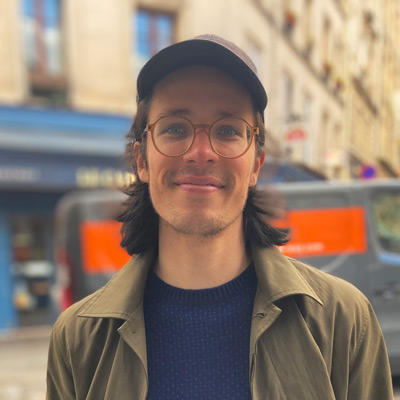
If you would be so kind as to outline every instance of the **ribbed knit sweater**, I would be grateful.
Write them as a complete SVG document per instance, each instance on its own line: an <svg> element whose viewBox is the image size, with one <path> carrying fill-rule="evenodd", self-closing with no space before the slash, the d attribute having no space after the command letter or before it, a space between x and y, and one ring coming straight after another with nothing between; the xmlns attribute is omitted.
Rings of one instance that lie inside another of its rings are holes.
<svg viewBox="0 0 400 400"><path fill-rule="evenodd" d="M144 311L147 347L149 385L148 400L170 400L222 399L231 400L239 399L243 400L251 398L249 384L249 349L251 318L257 283L257 279L254 266L250 265L241 275L229 282L217 287L201 290L187 290L174 287L162 281L151 270L147 280L144 298Z"/></svg>

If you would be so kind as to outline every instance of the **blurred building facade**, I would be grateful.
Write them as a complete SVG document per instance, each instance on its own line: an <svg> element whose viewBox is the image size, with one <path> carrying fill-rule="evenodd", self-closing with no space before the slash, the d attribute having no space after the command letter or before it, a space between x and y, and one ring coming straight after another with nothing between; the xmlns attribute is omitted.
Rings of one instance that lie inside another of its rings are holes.
<svg viewBox="0 0 400 400"><path fill-rule="evenodd" d="M128 130L135 111L135 82L138 71L152 54L169 44L204 33L214 33L232 40L244 49L255 62L268 93L269 103L266 113L266 123L270 138L267 149L268 159L296 164L327 178L344 180L398 175L400 163L400 54L396 43L399 32L399 5L397 0L348 0L73 0L3 0L0 4L0 189L0 267L0 286L3 306L0 310L0 330L28 320L29 310L46 309L53 271L52 228L54 208L61 196L72 189L120 186L130 178L120 158L124 148L124 136Z"/></svg>
<svg viewBox="0 0 400 400"><path fill-rule="evenodd" d="M399 89L400 64L399 50L395 44L395 39L399 33L400 4L394 0L389 0L382 2L352 0L346 3L348 19L346 32L348 68L347 75L347 90L346 113L347 129L348 133L347 158L350 177L359 174L372 174L385 177L397 176L399 172L399 145L398 141L399 127L395 122L399 109L395 99Z"/></svg>

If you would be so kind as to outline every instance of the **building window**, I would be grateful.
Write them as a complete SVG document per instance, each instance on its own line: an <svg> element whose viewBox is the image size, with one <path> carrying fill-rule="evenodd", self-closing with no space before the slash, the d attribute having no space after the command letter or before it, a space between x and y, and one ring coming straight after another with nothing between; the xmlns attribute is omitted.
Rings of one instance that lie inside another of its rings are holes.
<svg viewBox="0 0 400 400"><path fill-rule="evenodd" d="M166 47L174 42L174 19L173 15L165 13L140 9L135 12L133 20L134 28L136 36L136 42L134 46L135 65L138 73L147 60L148 60L156 53L163 48Z"/></svg>
<svg viewBox="0 0 400 400"><path fill-rule="evenodd" d="M367 94L372 94L373 81L372 83L374 69L376 62L375 51L377 36L374 26L374 17L370 11L364 11L360 35L358 43L358 51L357 58L359 71L357 77L364 88L370 93Z"/></svg>
<svg viewBox="0 0 400 400"><path fill-rule="evenodd" d="M293 79L288 74L284 73L283 78L282 84L283 83L282 91L283 97L282 95L283 103L282 102L283 109L283 117L284 123L289 123L295 118L293 110L294 90L294 86Z"/></svg>
<svg viewBox="0 0 400 400"><path fill-rule="evenodd" d="M303 121L306 123L310 123L312 118L312 99L307 93L304 97L303 108Z"/></svg>
<svg viewBox="0 0 400 400"><path fill-rule="evenodd" d="M12 235L11 252L12 261L11 268L14 280L14 286L13 301L18 311L19 323L22 326L48 323L50 306L50 284L53 276L54 268L51 261L52 229L52 221L48 218L42 216L15 214L10 219L10 226Z"/></svg>
<svg viewBox="0 0 400 400"><path fill-rule="evenodd" d="M332 47L332 30L330 20L327 18L325 18L323 24L322 36L321 47L322 53L321 51L322 57L322 67L323 75L326 79L332 72L332 53L331 55Z"/></svg>
<svg viewBox="0 0 400 400"><path fill-rule="evenodd" d="M311 163L312 161L312 150L313 146L312 137L312 116L313 100L309 94L304 94L303 104L302 121L305 134L304 162Z"/></svg>
<svg viewBox="0 0 400 400"><path fill-rule="evenodd" d="M25 57L28 70L30 95L33 102L42 103L57 105L64 105L66 97L66 84L62 44L61 13L61 0L23 0L23 19L22 23L25 48Z"/></svg>
<svg viewBox="0 0 400 400"><path fill-rule="evenodd" d="M329 149L330 137L329 132L330 124L330 120L327 111L324 111L322 115L321 124L320 134L319 145L319 152L318 152L321 158L320 159L321 167L324 164L327 153L328 147Z"/></svg>
<svg viewBox="0 0 400 400"><path fill-rule="evenodd" d="M303 26L304 48L305 56L310 57L312 53L314 45L313 29L312 16L312 0L304 0L303 22Z"/></svg>
<svg viewBox="0 0 400 400"><path fill-rule="evenodd" d="M294 29L297 20L297 16L294 10L291 0L284 0L282 4L283 4L283 31L287 34L291 34Z"/></svg>
<svg viewBox="0 0 400 400"><path fill-rule="evenodd" d="M246 51L249 56L254 63L259 73L265 69L262 66L262 51L259 45L251 39L248 39L247 42L246 47Z"/></svg>

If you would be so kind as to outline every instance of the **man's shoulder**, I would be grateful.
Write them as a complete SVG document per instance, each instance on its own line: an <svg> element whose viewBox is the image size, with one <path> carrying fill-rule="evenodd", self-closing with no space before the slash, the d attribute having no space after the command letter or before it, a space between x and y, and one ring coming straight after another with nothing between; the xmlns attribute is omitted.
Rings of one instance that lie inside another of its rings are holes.
<svg viewBox="0 0 400 400"><path fill-rule="evenodd" d="M303 278L312 288L325 304L327 300L332 301L333 299L342 300L354 300L363 302L368 301L365 295L356 287L351 283L341 278L323 271L313 266L292 258L287 258L292 264Z"/></svg>
<svg viewBox="0 0 400 400"><path fill-rule="evenodd" d="M372 307L366 296L356 287L351 283L339 277L335 276L295 259L288 258L288 259L322 302L322 307L315 308L317 317L321 319L326 318L342 322L346 321L352 326L357 325L362 329L367 323L373 313Z"/></svg>
<svg viewBox="0 0 400 400"><path fill-rule="evenodd" d="M78 301L70 306L59 315L53 327L53 331L65 330L66 328L70 328L75 329L77 325L81 324L88 320L84 318L79 318L79 315L86 311L91 305L95 303L98 298L102 293L106 287L102 287L93 293L89 295Z"/></svg>
<svg viewBox="0 0 400 400"><path fill-rule="evenodd" d="M365 295L357 288L353 284L296 259L291 258L284 255L276 247L266 248L259 248L255 247L253 250L253 258L256 268L260 284L267 298L273 301L297 295L302 295L306 302L320 308L325 309L325 313L328 308L334 309L338 303L349 309L349 313L351 307L357 307L364 310L370 304Z"/></svg>

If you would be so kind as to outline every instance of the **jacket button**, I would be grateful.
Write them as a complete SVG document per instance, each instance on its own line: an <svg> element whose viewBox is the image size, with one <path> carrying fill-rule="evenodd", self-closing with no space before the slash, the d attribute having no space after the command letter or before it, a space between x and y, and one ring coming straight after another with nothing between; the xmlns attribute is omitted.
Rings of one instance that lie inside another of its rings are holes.
<svg viewBox="0 0 400 400"><path fill-rule="evenodd" d="M257 312L255 316L261 318L265 317L265 313L259 312L258 314Z"/></svg>

